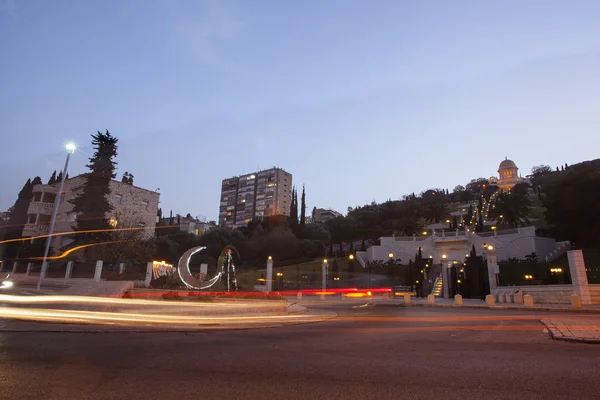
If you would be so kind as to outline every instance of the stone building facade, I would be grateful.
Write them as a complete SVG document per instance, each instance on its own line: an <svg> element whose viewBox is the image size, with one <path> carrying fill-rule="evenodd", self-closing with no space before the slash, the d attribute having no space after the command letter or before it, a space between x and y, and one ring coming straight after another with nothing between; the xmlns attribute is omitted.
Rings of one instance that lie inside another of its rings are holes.
<svg viewBox="0 0 600 400"><path fill-rule="evenodd" d="M141 239L147 239L154 236L159 202L159 193L118 181L112 180L110 184L110 194L108 200L113 208L110 214L106 216L112 226L122 228L141 228L137 237ZM32 237L47 234L55 204L55 199L59 187L59 183L51 185L40 184L33 187L33 198L28 209L28 220L23 230L22 237ZM67 232L72 232L76 224L76 214L73 210L72 200L79 196L86 182L85 175L79 175L65 181L54 228L54 233ZM53 237L52 247L55 251L73 241L68 235Z"/></svg>

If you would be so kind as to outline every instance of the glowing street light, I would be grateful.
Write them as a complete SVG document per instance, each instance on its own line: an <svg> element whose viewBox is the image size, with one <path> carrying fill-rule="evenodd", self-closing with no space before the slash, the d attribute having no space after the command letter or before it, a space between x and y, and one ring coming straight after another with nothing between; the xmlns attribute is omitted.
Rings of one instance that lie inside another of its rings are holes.
<svg viewBox="0 0 600 400"><path fill-rule="evenodd" d="M355 258L353 254L350 254L349 257L350 260L353 260Z"/></svg>
<svg viewBox="0 0 600 400"><path fill-rule="evenodd" d="M391 251L388 255L388 256L390 260L393 259L394 255Z"/></svg>
<svg viewBox="0 0 600 400"><path fill-rule="evenodd" d="M442 256L442 260L443 258L444 260L448 257L447 256L446 254L442 254L441 258Z"/></svg>
<svg viewBox="0 0 600 400"><path fill-rule="evenodd" d="M65 148L67 155L62 175L62 178L55 199L52 217L51 220L46 241L45 247L39 279L37 285L37 290L40 290L42 282L45 276L47 267L47 259L51 243L58 210L67 173L69 163L71 155L75 152L76 146L72 143L67 143Z"/></svg>

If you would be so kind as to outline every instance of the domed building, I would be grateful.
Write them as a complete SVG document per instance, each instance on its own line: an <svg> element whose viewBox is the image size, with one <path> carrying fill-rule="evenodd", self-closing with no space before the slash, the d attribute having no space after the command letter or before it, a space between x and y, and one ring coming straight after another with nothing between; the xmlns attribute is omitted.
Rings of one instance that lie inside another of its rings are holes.
<svg viewBox="0 0 600 400"><path fill-rule="evenodd" d="M524 182L523 178L519 177L518 172L518 168L515 163L507 158L500 163L498 171L499 177L496 181L497 186L502 190L508 190L512 189L515 185L519 183Z"/></svg>

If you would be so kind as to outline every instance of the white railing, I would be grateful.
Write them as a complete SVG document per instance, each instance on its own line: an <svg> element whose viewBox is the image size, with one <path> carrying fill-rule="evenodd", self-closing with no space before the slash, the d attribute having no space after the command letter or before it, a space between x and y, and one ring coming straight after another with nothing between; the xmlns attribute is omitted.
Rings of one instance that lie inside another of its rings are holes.
<svg viewBox="0 0 600 400"><path fill-rule="evenodd" d="M54 204L53 203L43 202L31 202L28 207L28 214L46 214L50 215L52 212L54 208Z"/></svg>
<svg viewBox="0 0 600 400"><path fill-rule="evenodd" d="M44 232L47 232L48 230L48 225L38 224L26 224L24 227L24 231Z"/></svg>
<svg viewBox="0 0 600 400"><path fill-rule="evenodd" d="M544 258L545 262L552 262L564 254L569 250L571 246L569 241L565 241L557 243L557 247L549 254Z"/></svg>
<svg viewBox="0 0 600 400"><path fill-rule="evenodd" d="M363 257L364 256L368 255L367 254L366 252L358 252L358 250L355 254L355 256L362 268L366 268L366 262Z"/></svg>

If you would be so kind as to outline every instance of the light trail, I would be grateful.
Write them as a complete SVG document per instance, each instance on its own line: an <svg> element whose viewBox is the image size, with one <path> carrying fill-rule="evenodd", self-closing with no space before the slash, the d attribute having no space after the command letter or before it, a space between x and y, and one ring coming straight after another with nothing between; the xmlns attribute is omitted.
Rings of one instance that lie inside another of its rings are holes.
<svg viewBox="0 0 600 400"><path fill-rule="evenodd" d="M60 255L56 256L49 256L45 258L48 260L54 260L63 258L67 256L75 251L85 248L101 245L122 243L130 242L134 240L119 240L117 241L113 241L94 243L83 245L77 246L73 248L67 250ZM32 258L27 258L27 260L43 260L43 257L30 257Z"/></svg>
<svg viewBox="0 0 600 400"><path fill-rule="evenodd" d="M0 308L0 318L9 318L21 320L61 323L116 324L149 324L182 326L216 324L273 324L279 322L307 322L321 320L322 318L308 314L286 314L287 306L283 301L275 304L269 301L244 303L239 301L228 303L223 302L213 303L191 302L165 302L153 300L51 295L45 296L30 296L0 295L0 304L7 304ZM116 307L114 312L65 309L53 307L41 308L40 305L109 306ZM26 307L15 307L11 305L25 305ZM36 309L30 305L39 305ZM237 310L242 315L235 315Z"/></svg>
<svg viewBox="0 0 600 400"><path fill-rule="evenodd" d="M319 320L320 318L305 314L270 315L250 316L200 316L129 313L119 313L95 311L67 310L56 309L0 307L0 317L23 320L65 323L72 323L113 324L118 323L186 325L219 324L249 324L272 323L294 321L302 321Z"/></svg>
<svg viewBox="0 0 600 400"><path fill-rule="evenodd" d="M50 237L61 236L68 236L87 233L119 232L128 231L133 231L153 229L169 228L171 226L151 226L149 227L141 227L119 228L102 229L77 231L61 232L36 236L24 237L4 240L0 242L0 244L22 241L26 241L34 239L38 239Z"/></svg>
<svg viewBox="0 0 600 400"><path fill-rule="evenodd" d="M60 295L29 296L7 295L0 295L0 303L21 304L76 304L99 305L120 305L124 306L137 305L142 305L168 307L201 307L211 307L216 309L220 307L235 307L249 304L237 301L234 303L205 303L199 302L195 303L189 302L161 302L154 300L133 299L125 298L76 296ZM260 308L267 304L256 303L251 304Z"/></svg>

